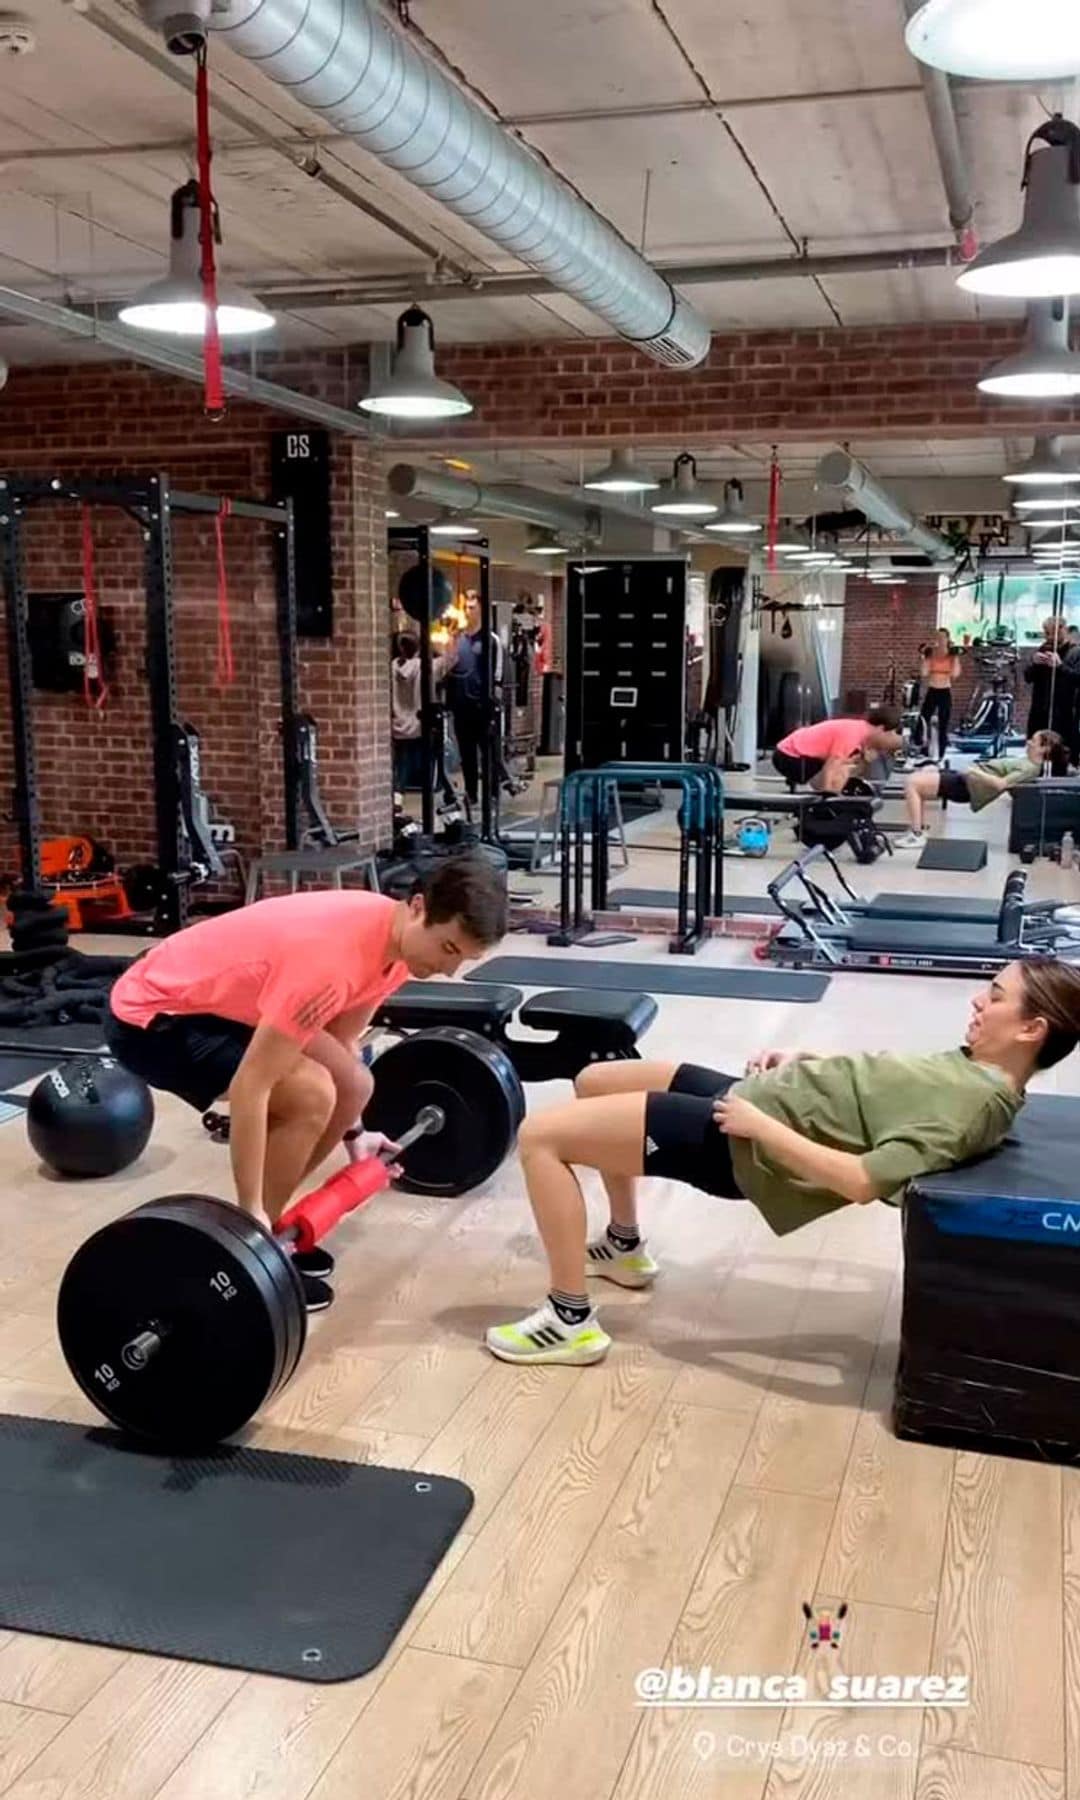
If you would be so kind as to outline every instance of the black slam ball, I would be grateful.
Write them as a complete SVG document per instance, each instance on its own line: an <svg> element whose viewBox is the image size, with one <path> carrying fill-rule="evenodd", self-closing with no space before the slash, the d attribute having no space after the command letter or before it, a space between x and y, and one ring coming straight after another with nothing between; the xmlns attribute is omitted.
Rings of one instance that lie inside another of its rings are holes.
<svg viewBox="0 0 1080 1800"><path fill-rule="evenodd" d="M110 1057L89 1055L68 1060L45 1076L31 1094L27 1113L28 1135L33 1148L48 1168L65 1177L102 1177L116 1173L135 1161L148 1143L154 1119L153 1101L149 1086Z"/></svg>

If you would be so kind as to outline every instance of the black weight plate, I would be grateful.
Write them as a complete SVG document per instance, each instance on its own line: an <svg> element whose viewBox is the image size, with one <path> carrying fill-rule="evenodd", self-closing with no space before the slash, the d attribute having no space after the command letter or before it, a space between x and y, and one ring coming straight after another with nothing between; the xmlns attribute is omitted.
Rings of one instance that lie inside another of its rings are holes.
<svg viewBox="0 0 1080 1800"><path fill-rule="evenodd" d="M446 1115L442 1131L420 1139L404 1154L401 1186L412 1192L452 1197L479 1185L497 1169L510 1150L526 1108L521 1083L506 1052L472 1032L454 1027L438 1027L411 1034L384 1051L373 1064L374 1095L365 1112L365 1124L393 1138L412 1125L424 1104L438 1105Z"/></svg>
<svg viewBox="0 0 1080 1800"><path fill-rule="evenodd" d="M62 1351L79 1386L113 1423L166 1449L179 1451L209 1446L239 1430L294 1371L307 1332L302 1290L288 1255L237 1208L203 1196L181 1195L149 1203L100 1230L77 1251L61 1282L56 1315ZM125 1364L124 1348L145 1331L158 1331L164 1341L142 1368Z"/></svg>

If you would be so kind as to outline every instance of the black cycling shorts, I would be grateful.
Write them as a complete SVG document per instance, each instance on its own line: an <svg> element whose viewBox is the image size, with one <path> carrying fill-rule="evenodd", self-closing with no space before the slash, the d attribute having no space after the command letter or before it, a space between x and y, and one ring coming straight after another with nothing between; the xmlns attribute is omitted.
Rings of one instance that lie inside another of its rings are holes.
<svg viewBox="0 0 1080 1800"><path fill-rule="evenodd" d="M685 1064L679 1066L668 1091L650 1093L647 1097L645 1118L644 1174L676 1180L716 1197L739 1199L744 1197L735 1179L730 1152L730 1139L712 1122L712 1101L726 1093L739 1078L698 1066Z"/></svg>
<svg viewBox="0 0 1080 1800"><path fill-rule="evenodd" d="M105 1041L118 1062L153 1088L174 1093L202 1114L225 1095L253 1036L253 1027L215 1015L158 1015L148 1027L135 1026L116 1017L110 1010L105 1023Z"/></svg>
<svg viewBox="0 0 1080 1800"><path fill-rule="evenodd" d="M773 753L772 759L774 767L781 776L790 783L796 785L804 785L810 783L826 766L825 759L793 755L778 748Z"/></svg>
<svg viewBox="0 0 1080 1800"><path fill-rule="evenodd" d="M939 772L939 797L944 801L951 804L970 804L970 789L966 776L958 770L942 768Z"/></svg>

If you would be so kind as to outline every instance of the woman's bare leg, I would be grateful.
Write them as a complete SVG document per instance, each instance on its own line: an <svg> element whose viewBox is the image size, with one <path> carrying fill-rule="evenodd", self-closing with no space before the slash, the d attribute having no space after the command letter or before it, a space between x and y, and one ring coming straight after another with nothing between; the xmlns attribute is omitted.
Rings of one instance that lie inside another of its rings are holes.
<svg viewBox="0 0 1080 1800"><path fill-rule="evenodd" d="M924 829L924 808L927 801L937 797L940 786L940 772L935 768L924 768L916 771L907 777L905 784L905 806L909 822L914 832L922 833Z"/></svg>
<svg viewBox="0 0 1080 1800"><path fill-rule="evenodd" d="M531 1205L550 1264L552 1290L577 1296L586 1292L586 1251L587 1231L585 1203L572 1164L600 1169L606 1181L623 1179L632 1190L632 1180L643 1173L646 1090L640 1089L574 1101L526 1119L519 1134L518 1145Z"/></svg>
<svg viewBox="0 0 1080 1800"><path fill-rule="evenodd" d="M668 1091L678 1066L674 1063L630 1060L592 1064L581 1071L575 1081L575 1093L582 1099L629 1093ZM611 1224L619 1231L629 1234L639 1233L636 1184L632 1177L600 1169L609 1202Z"/></svg>

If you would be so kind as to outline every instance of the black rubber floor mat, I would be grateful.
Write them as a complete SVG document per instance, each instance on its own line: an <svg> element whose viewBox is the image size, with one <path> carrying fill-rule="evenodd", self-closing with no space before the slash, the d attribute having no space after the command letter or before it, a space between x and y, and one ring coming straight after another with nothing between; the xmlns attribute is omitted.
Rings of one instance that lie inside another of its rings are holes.
<svg viewBox="0 0 1080 1800"><path fill-rule="evenodd" d="M928 840L916 866L920 869L962 872L976 872L984 868L987 862L987 844L982 839L939 838Z"/></svg>
<svg viewBox="0 0 1080 1800"><path fill-rule="evenodd" d="M378 1665L457 1534L473 1504L472 1491L458 1480L377 1466L231 1447L198 1459L170 1459L139 1450L110 1430L0 1415L0 1627L319 1682L353 1679Z"/></svg>
<svg viewBox="0 0 1080 1800"><path fill-rule="evenodd" d="M813 1003L821 999L829 985L829 976L811 972L713 967L687 967L657 959L624 964L590 960L578 961L562 956L538 958L508 956L491 959L464 978L468 981L506 982L518 985L540 987L560 986L591 989L782 1002Z"/></svg>
<svg viewBox="0 0 1080 1800"><path fill-rule="evenodd" d="M73 1023L64 1026L27 1028L25 1034L17 1027L0 1025L0 1039L15 1044L24 1034L28 1048L24 1049L0 1050L0 1087L16 1087L38 1078L66 1059L70 1052L94 1051L103 1048L103 1031L100 1025Z"/></svg>
<svg viewBox="0 0 1080 1800"><path fill-rule="evenodd" d="M627 887L610 889L607 904L612 911L625 907L676 911L679 897L675 890L636 889ZM733 915L743 914L750 915L779 916L780 908L767 896L737 896L726 897L723 903L723 913Z"/></svg>

